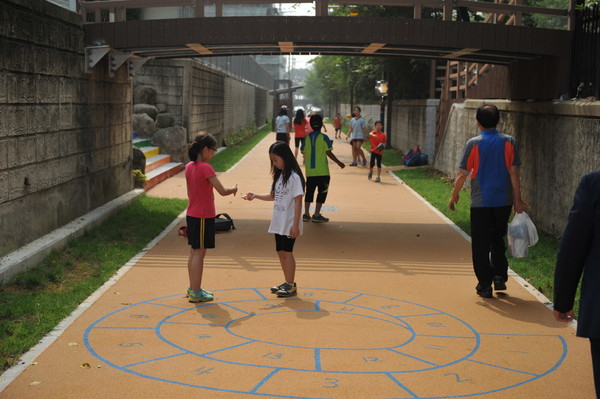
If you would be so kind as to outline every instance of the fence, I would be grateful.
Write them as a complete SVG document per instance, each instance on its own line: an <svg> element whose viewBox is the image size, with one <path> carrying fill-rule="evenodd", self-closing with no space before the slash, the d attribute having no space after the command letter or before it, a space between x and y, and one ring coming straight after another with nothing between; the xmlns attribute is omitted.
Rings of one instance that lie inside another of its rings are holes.
<svg viewBox="0 0 600 399"><path fill-rule="evenodd" d="M576 11L576 18L572 49L573 53L571 66L570 93L571 97L584 98L592 96L599 100L600 96L600 4L595 4Z"/></svg>

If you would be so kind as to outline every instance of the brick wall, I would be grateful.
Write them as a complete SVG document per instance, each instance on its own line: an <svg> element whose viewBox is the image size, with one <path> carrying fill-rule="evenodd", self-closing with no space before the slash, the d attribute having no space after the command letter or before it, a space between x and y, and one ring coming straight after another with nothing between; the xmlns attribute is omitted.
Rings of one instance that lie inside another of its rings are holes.
<svg viewBox="0 0 600 399"><path fill-rule="evenodd" d="M36 0L8 0L0 3L0 227L0 257L65 224L132 189L131 166L131 86L124 67L113 77L108 76L106 63L97 66L90 75L84 72L83 33L79 16L53 4Z"/></svg>

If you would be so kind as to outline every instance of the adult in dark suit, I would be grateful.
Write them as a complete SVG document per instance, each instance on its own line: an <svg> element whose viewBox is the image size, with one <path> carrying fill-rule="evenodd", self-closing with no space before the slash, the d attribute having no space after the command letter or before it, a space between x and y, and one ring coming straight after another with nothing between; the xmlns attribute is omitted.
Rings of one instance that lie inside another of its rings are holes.
<svg viewBox="0 0 600 399"><path fill-rule="evenodd" d="M573 205L570 212L567 226L562 237L556 265L554 287L554 315L557 321L568 322L574 319L573 306L579 280L583 276L577 328L577 336L589 338L590 342L593 366L596 395L600 399L600 290L598 286L600 279L600 169L584 176L581 180L576 192Z"/></svg>

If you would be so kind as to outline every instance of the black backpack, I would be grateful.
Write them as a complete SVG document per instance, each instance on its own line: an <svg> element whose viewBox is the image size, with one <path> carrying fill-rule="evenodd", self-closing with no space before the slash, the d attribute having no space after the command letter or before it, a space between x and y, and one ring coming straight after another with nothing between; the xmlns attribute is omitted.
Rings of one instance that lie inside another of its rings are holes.
<svg viewBox="0 0 600 399"><path fill-rule="evenodd" d="M231 217L226 213L222 213L215 216L215 231L227 231L235 229L235 226L233 221Z"/></svg>

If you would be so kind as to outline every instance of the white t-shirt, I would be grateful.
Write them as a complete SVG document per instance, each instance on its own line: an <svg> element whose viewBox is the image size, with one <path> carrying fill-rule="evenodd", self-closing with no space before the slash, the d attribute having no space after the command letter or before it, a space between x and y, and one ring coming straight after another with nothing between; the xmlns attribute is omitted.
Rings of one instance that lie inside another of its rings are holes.
<svg viewBox="0 0 600 399"><path fill-rule="evenodd" d="M279 133L287 133L286 125L290 123L290 118L286 115L278 115L276 119L276 132Z"/></svg>
<svg viewBox="0 0 600 399"><path fill-rule="evenodd" d="M295 197L304 195L304 192L300 177L296 172L292 171L292 173L284 187L283 182L283 176L280 176L275 184L274 205L272 217L268 232L285 236L289 236L293 225L294 219ZM300 233L302 235L303 226L302 222L299 223Z"/></svg>

